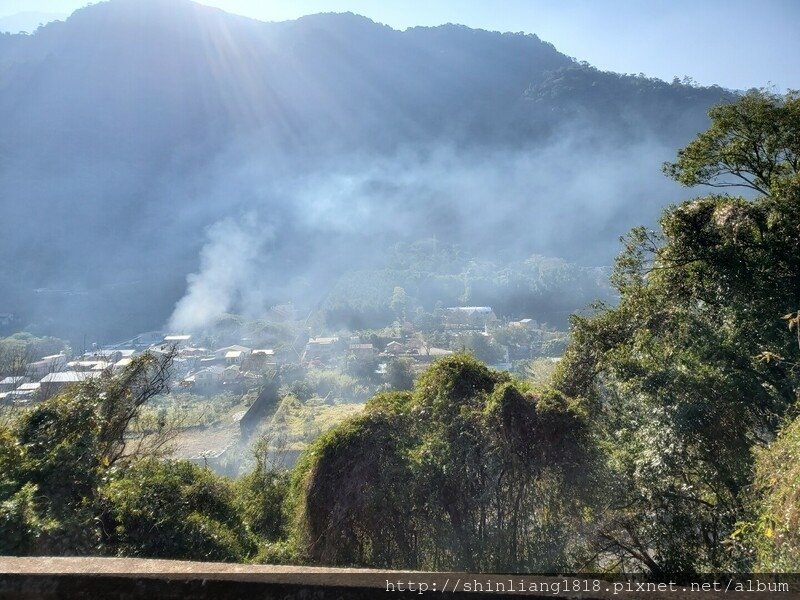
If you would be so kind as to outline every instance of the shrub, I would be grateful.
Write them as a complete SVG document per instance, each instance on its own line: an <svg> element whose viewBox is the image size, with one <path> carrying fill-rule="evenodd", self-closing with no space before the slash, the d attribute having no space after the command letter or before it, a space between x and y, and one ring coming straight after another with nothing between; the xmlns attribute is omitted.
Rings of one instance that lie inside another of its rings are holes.
<svg viewBox="0 0 800 600"><path fill-rule="evenodd" d="M755 481L756 499L756 520L748 526L750 536L749 543L755 551L755 570L767 572L800 572L800 418L796 418L782 432L771 446L757 453Z"/></svg>
<svg viewBox="0 0 800 600"><path fill-rule="evenodd" d="M232 483L208 470L184 461L167 462L150 459L144 460L117 474L101 491L103 506L103 528L107 536L106 542L112 551L121 556L133 556L242 562L255 555L258 549L253 536L241 517Z"/></svg>

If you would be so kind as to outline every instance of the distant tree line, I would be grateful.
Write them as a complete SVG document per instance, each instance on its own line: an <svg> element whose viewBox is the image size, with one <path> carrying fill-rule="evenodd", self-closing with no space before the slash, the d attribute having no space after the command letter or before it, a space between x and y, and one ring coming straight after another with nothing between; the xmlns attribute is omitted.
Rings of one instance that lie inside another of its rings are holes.
<svg viewBox="0 0 800 600"><path fill-rule="evenodd" d="M601 268L582 267L559 259L535 255L521 261L500 262L496 260L484 260L461 251L457 247L432 240L422 240L411 244L399 244L395 247L387 269L351 271L340 278L322 304L320 311L326 325L333 328L346 327L353 329L378 328L394 322L398 315L393 303L394 289L400 287L407 294L404 307L406 316L412 321L416 312L433 313L436 307L466 305L491 306L498 315L513 318L528 316L558 326L566 326L570 313L587 308L593 302L599 300L612 301L614 294L608 283L608 270Z"/></svg>

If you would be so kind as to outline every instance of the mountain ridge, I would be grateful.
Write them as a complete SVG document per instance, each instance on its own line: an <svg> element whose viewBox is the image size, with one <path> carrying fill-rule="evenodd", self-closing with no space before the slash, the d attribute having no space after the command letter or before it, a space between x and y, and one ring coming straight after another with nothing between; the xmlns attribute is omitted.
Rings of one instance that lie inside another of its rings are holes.
<svg viewBox="0 0 800 600"><path fill-rule="evenodd" d="M616 239L627 227L651 220L676 191L661 180L659 163L706 126L708 106L733 97L728 91L603 72L565 56L533 34L498 33L452 25L396 30L356 15L320 14L278 23L261 22L183 0L112 0L80 9L64 22L49 23L30 36L0 35L0 121L6 133L0 141L0 197L6 198L6 218L15 235L0 240L0 249L17 267L0 277L0 297L32 323L69 321L99 337L120 334L119 314L141 314L124 325L144 330L161 325L186 288L186 275L203 272L203 253L216 251L208 229L231 220L271 260L251 259L245 279L274 281L275 300L299 293L311 305L323 297L331 276L383 254L382 245L434 236L490 254L512 242L522 256L539 252L591 264L607 264L616 249ZM98 292L94 301L45 301L31 289L102 289L143 280L152 282L114 294ZM243 283L236 283L235 298L252 296ZM315 279L319 285L298 289L294 281Z"/></svg>

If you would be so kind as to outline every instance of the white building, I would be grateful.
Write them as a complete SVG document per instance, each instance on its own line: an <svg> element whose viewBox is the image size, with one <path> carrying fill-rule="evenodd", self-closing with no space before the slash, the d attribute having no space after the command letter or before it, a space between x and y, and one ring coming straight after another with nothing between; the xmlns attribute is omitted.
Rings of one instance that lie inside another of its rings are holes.
<svg viewBox="0 0 800 600"><path fill-rule="evenodd" d="M27 377L21 376L11 376L3 378L0 382L0 392L9 392L15 389L20 385L26 383L30 381Z"/></svg>
<svg viewBox="0 0 800 600"><path fill-rule="evenodd" d="M40 380L41 390L43 397L49 397L59 392L69 385L80 383L101 376L103 372L97 371L86 371L82 372L74 371L67 371L48 374Z"/></svg>
<svg viewBox="0 0 800 600"><path fill-rule="evenodd" d="M214 365L202 369L190 376L186 378L187 382L193 383L196 388L200 390L204 390L215 387L222 383L225 372L225 369L220 366Z"/></svg>

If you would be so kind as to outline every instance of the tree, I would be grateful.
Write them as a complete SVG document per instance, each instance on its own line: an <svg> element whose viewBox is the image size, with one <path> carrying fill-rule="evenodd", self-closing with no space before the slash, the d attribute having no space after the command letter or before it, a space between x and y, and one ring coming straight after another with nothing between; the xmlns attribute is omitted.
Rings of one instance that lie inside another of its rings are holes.
<svg viewBox="0 0 800 600"><path fill-rule="evenodd" d="M413 360L406 358L395 358L388 363L387 370L387 382L390 387L395 390L406 391L412 389L414 378L413 369L412 371Z"/></svg>
<svg viewBox="0 0 800 600"><path fill-rule="evenodd" d="M399 286L394 288L390 304L391 309L394 313L396 317L401 323L405 322L407 312L409 305L409 299L404 288Z"/></svg>
<svg viewBox="0 0 800 600"><path fill-rule="evenodd" d="M748 557L730 552L729 540L738 520L746 516L745 495L753 468L751 448L768 445L786 413L798 401L797 344L779 317L800 307L800 232L796 217L800 199L797 182L798 102L792 93L783 98L753 91L734 103L711 110L712 126L682 151L667 172L686 185L744 186L763 195L752 199L715 195L699 198L665 210L658 233L637 227L626 239L612 279L621 297L616 308L599 307L594 317L573 318L572 341L557 372L556 386L569 396L586 399L597 427L598 443L608 449L606 465L615 484L599 528L597 551L617 556L623 564L659 572L746 568Z"/></svg>
<svg viewBox="0 0 800 600"><path fill-rule="evenodd" d="M185 461L165 461L146 459L138 461L129 468L114 472L100 491L101 520L106 550L124 556L242 562L257 552L257 542L243 520L232 482L208 470Z"/></svg>
<svg viewBox="0 0 800 600"><path fill-rule="evenodd" d="M294 539L301 557L325 564L367 564L381 566L400 564L415 564L414 545L415 525L411 519L408 490L403 490L403 483L411 480L411 473L404 457L411 441L405 420L388 410L374 410L362 416L349 420L320 437L301 458L293 473L292 494ZM406 395L383 397L399 404L405 401Z"/></svg>
<svg viewBox="0 0 800 600"><path fill-rule="evenodd" d="M478 332L466 334L461 340L464 348L469 350L478 359L488 364L494 364L502 361L504 357L504 353L501 347L494 343L488 336Z"/></svg>
<svg viewBox="0 0 800 600"><path fill-rule="evenodd" d="M742 522L733 536L734 541L750 554L755 554L755 570L777 572L796 572L800 567L800 470L800 418L796 417L792 420L787 420L778 437L766 448L757 449L756 456L755 478L751 500L752 516L749 521ZM789 331L796 334L798 347L800 347L800 310L783 316L788 325ZM794 370L800 369L800 364L770 354L765 360L780 362Z"/></svg>
<svg viewBox="0 0 800 600"><path fill-rule="evenodd" d="M581 407L555 391L529 388L503 373L491 371L468 354L458 354L437 361L418 380L412 392L381 393L369 401L363 415L345 422L317 440L302 458L293 478L294 536L302 555L313 561L334 564L361 564L395 568L536 571L568 568L584 559L580 533L587 503L585 494L593 453Z"/></svg>
<svg viewBox="0 0 800 600"><path fill-rule="evenodd" d="M8 502L9 512L0 509L0 536L15 540L13 548L5 550L21 555L34 553L69 554L96 553L102 542L102 532L97 522L99 490L111 471L145 457L161 455L169 435L166 425L147 435L132 429L144 405L154 396L166 390L174 352L158 357L148 354L136 358L122 374L116 377L106 377L69 388L60 394L17 416L0 435L0 458L9 468L0 473L0 502Z"/></svg>
<svg viewBox="0 0 800 600"><path fill-rule="evenodd" d="M266 541L275 542L284 538L288 532L288 520L284 504L284 500L288 492L289 472L285 466L283 453L286 443L286 439L276 439L268 432L260 435L252 449L255 464L254 469L236 481L236 488L241 501L242 518L252 531Z"/></svg>
<svg viewBox="0 0 800 600"><path fill-rule="evenodd" d="M778 195L791 183L797 184L800 173L800 93L793 91L782 97L762 90L752 90L734 102L713 107L709 112L712 123L710 128L679 152L677 162L664 164L664 170L670 176L687 186L704 185L715 187L743 187L764 195Z"/></svg>

